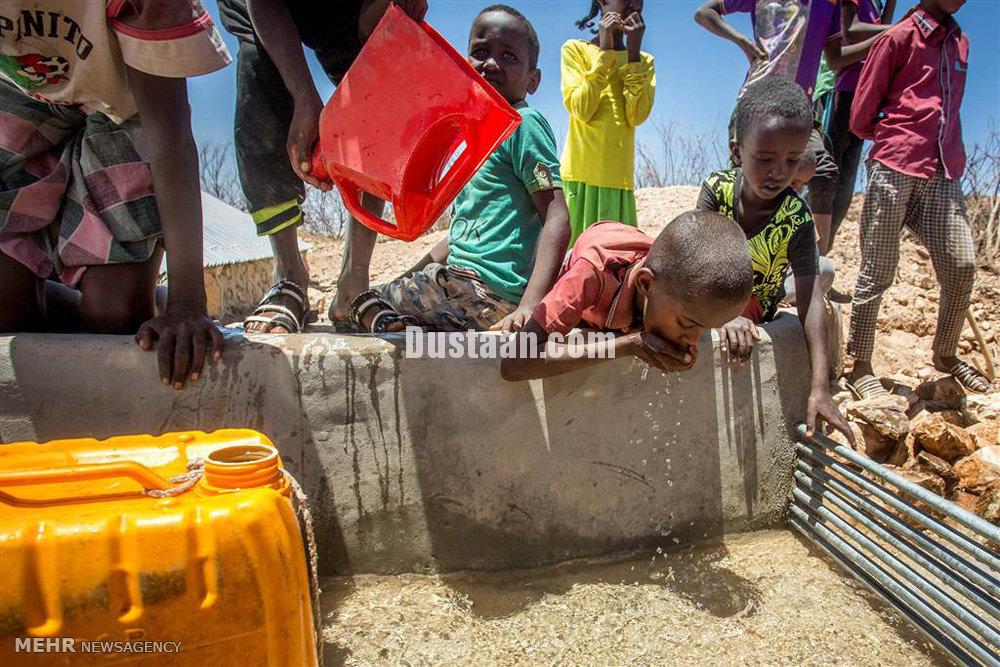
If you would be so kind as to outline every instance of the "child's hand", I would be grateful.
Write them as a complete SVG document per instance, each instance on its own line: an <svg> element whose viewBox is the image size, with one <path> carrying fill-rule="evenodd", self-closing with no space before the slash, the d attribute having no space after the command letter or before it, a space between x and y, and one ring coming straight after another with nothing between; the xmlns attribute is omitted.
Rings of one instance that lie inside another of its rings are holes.
<svg viewBox="0 0 1000 667"><path fill-rule="evenodd" d="M640 358L664 372L681 372L689 370L694 364L697 359L698 350L696 346L685 349L652 333L640 332L633 334L629 334L630 342L628 349L631 354Z"/></svg>
<svg viewBox="0 0 1000 667"><path fill-rule="evenodd" d="M761 45L754 41L746 37L741 44L741 47L747 57L752 69L768 61L768 55Z"/></svg>
<svg viewBox="0 0 1000 667"><path fill-rule="evenodd" d="M615 45L616 37L622 33L624 29L624 23L621 15L615 12L606 12L602 17L599 27L598 35L599 41L599 47L603 50L613 50Z"/></svg>
<svg viewBox="0 0 1000 667"><path fill-rule="evenodd" d="M641 54L641 44L646 27L646 25L640 13L637 11L631 14L623 21L623 30L626 36L627 45L630 61L634 62L638 62Z"/></svg>
<svg viewBox="0 0 1000 667"><path fill-rule="evenodd" d="M720 332L724 352L728 349L730 362L742 366L746 364L753 352L754 343L760 340L760 334L754 323L746 317L740 316L721 327Z"/></svg>
<svg viewBox="0 0 1000 667"><path fill-rule="evenodd" d="M518 308L488 329L491 331L501 331L507 333L520 331L530 321L533 309L527 308Z"/></svg>
<svg viewBox="0 0 1000 667"><path fill-rule="evenodd" d="M853 448L855 444L855 437L851 428L834 402L827 389L823 388L815 388L810 394L807 404L807 414L806 423L808 436L812 436L815 431L817 421L817 417L821 418L844 435Z"/></svg>
<svg viewBox="0 0 1000 667"><path fill-rule="evenodd" d="M185 309L168 306L166 315L156 317L142 324L134 338L144 352L158 347L159 371L162 383L180 390L188 380L194 381L200 378L207 356L213 364L220 359L224 345L224 339L218 327L205 313L203 309Z"/></svg>
<svg viewBox="0 0 1000 667"><path fill-rule="evenodd" d="M322 109L322 105L318 98L314 102L304 103L296 103L286 142L286 148L293 170L303 181L312 186L323 191L328 191L332 189L332 183L320 180L311 174L312 158L313 152L318 140L319 130L319 119Z"/></svg>

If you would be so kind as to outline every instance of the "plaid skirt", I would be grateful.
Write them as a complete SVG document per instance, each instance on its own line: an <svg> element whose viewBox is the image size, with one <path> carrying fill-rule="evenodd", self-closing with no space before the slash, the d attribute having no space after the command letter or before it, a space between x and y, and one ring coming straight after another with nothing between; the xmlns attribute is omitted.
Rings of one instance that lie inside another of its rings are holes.
<svg viewBox="0 0 1000 667"><path fill-rule="evenodd" d="M12 86L0 80L0 250L43 278L52 278L74 287L88 266L146 261L150 258L162 233L149 164L142 158L136 146L142 131L137 116L119 126L99 112L88 114L76 107L53 105L31 99Z"/></svg>

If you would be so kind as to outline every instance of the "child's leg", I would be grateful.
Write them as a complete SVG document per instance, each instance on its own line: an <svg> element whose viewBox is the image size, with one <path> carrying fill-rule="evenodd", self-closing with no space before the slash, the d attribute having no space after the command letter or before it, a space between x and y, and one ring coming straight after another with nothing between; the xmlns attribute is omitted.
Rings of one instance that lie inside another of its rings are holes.
<svg viewBox="0 0 1000 667"><path fill-rule="evenodd" d="M969 306L975 279L974 239L966 216L960 181L946 179L938 173L928 183L921 201L921 215L913 220L914 231L928 249L933 266L941 287L937 325L933 346L935 368L947 372L955 372L953 368L958 361L956 350ZM975 390L984 391L983 382L973 382Z"/></svg>
<svg viewBox="0 0 1000 667"><path fill-rule="evenodd" d="M392 306L401 314L413 316L423 325L438 331L486 330L513 311L516 306L490 293L482 282L464 274L461 270L453 269L441 264L430 264L422 271L401 278L378 288Z"/></svg>
<svg viewBox="0 0 1000 667"><path fill-rule="evenodd" d="M855 362L852 380L872 373L871 360L873 352L877 317L883 292L892 285L899 258L900 232L918 179L899 173L877 162L871 162L869 182L860 223L861 266L853 297L848 352Z"/></svg>
<svg viewBox="0 0 1000 667"><path fill-rule="evenodd" d="M833 206L834 199L837 187L839 170L828 148L827 140L818 130L813 129L807 149L813 151L816 156L816 169L814 177L810 180L807 193L807 200L815 222L821 253L825 255L828 250Z"/></svg>
<svg viewBox="0 0 1000 667"><path fill-rule="evenodd" d="M154 317L155 303L154 293L163 252L158 248L146 262L135 263L109 264L89 267L83 274L79 284L82 296L80 306L81 329L86 332L112 334L134 334L142 323Z"/></svg>
<svg viewBox="0 0 1000 667"><path fill-rule="evenodd" d="M8 333L40 330L43 317L42 302L43 281L24 265L0 251L0 325L0 333Z"/></svg>

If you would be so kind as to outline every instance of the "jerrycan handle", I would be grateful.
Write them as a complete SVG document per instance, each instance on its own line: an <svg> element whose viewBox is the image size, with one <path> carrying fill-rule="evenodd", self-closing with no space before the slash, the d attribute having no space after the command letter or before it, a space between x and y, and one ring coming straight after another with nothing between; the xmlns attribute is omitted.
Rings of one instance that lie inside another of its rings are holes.
<svg viewBox="0 0 1000 667"><path fill-rule="evenodd" d="M172 484L138 462L132 461L119 461L110 463L84 464L59 468L49 468L41 470L20 470L0 472L0 487L23 486L83 481L122 477L135 481L145 489L165 490L171 488Z"/></svg>

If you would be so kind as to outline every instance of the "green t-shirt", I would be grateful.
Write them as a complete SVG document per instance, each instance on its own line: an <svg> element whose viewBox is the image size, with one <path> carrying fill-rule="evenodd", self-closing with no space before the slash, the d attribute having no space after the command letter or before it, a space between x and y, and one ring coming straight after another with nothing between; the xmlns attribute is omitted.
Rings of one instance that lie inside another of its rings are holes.
<svg viewBox="0 0 1000 667"><path fill-rule="evenodd" d="M543 222L536 211L531 196L537 192L561 187L555 136L548 122L540 112L523 105L518 110L522 117L522 123L515 131L488 159L457 197L449 232L449 255L446 264L475 272L493 293L513 303L520 301L534 265L535 253Z"/></svg>

